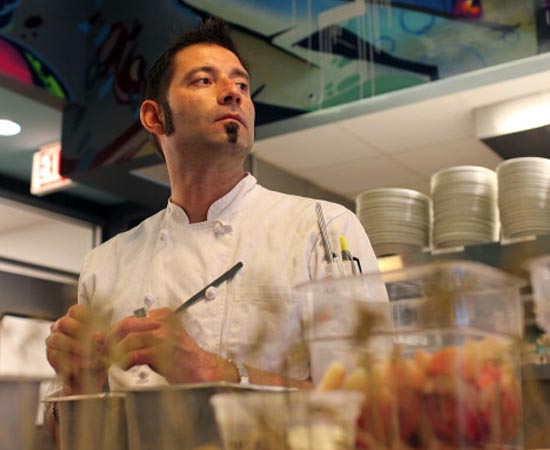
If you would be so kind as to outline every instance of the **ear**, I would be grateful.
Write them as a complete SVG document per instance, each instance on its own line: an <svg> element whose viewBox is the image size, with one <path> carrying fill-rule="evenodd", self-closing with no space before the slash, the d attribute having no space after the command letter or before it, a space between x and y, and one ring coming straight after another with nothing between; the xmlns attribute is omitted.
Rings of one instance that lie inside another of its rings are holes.
<svg viewBox="0 0 550 450"><path fill-rule="evenodd" d="M145 100L142 104L140 110L140 119L142 124L145 129L151 133L158 135L164 134L164 129L162 109L158 103L152 100Z"/></svg>

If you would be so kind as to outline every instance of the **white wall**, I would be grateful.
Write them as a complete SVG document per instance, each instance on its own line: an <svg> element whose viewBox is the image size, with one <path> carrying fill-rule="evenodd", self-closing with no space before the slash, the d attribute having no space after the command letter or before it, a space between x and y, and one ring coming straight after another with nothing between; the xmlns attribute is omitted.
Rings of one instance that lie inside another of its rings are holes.
<svg viewBox="0 0 550 450"><path fill-rule="evenodd" d="M94 246L97 229L94 225L74 220L13 202L0 199L0 257L24 262L72 273L78 274L85 254Z"/></svg>

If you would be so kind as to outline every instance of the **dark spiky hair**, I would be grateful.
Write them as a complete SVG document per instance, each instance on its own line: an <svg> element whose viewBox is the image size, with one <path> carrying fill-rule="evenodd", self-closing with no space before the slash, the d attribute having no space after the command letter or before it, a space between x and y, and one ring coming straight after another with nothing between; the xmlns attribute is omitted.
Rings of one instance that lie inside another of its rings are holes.
<svg viewBox="0 0 550 450"><path fill-rule="evenodd" d="M149 99L162 103L166 100L167 91L174 74L174 58L177 53L183 49L192 45L204 43L207 44L213 44L225 48L235 54L243 66L248 70L245 63L241 57L230 35L230 31L226 23L221 19L212 17L208 19L198 28L184 33L176 37L157 59L148 71L145 81L143 93L143 100Z"/></svg>

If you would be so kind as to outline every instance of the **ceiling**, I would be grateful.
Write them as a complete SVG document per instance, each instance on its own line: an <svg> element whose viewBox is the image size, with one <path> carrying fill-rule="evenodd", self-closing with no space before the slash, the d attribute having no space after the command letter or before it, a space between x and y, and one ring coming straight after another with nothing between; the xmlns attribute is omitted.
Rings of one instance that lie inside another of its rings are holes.
<svg viewBox="0 0 550 450"><path fill-rule="evenodd" d="M329 113L322 111L303 118L303 128L289 120L264 131L263 135L274 134L256 142L255 147L256 156L294 174L304 177L319 186L354 201L358 194L368 189L380 187L397 187L414 189L429 194L430 175L444 168L459 165L478 165L493 169L502 161L501 157L478 138L474 111L478 108L550 90L550 60L547 54L530 60L526 60L395 92L361 102L346 108L335 108ZM529 142L525 140L522 154L529 157ZM286 128L291 132L279 134Z"/></svg>
<svg viewBox="0 0 550 450"><path fill-rule="evenodd" d="M303 178L322 188L352 200L360 193L371 188L391 186L409 188L428 193L430 176L438 170L455 165L478 165L494 169L502 159L477 138L474 112L476 108L529 94L548 90L550 86L550 57L544 55L529 62L519 62L481 72L436 82L317 112L258 128L258 139L254 149L256 157ZM44 94L28 88L24 90L8 81L0 83L0 118L9 118L21 123L23 130L20 135L12 137L0 137L0 176L30 184L32 155L38 147L60 139L62 105ZM65 191L70 195L102 204L115 204L123 200L115 196L89 187L78 186ZM161 166L145 171L146 178L166 183L166 171ZM0 209L0 218L5 216Z"/></svg>
<svg viewBox="0 0 550 450"><path fill-rule="evenodd" d="M23 86L19 83L2 76L0 80L0 118L13 120L20 124L22 128L21 133L15 136L0 136L0 177L6 177L27 183L30 191L30 182L32 170L32 157L38 148L61 139L62 113L63 104L61 100L42 90L33 86ZM89 187L81 186L73 186L67 193L78 198L86 199L104 204L115 204L124 200Z"/></svg>

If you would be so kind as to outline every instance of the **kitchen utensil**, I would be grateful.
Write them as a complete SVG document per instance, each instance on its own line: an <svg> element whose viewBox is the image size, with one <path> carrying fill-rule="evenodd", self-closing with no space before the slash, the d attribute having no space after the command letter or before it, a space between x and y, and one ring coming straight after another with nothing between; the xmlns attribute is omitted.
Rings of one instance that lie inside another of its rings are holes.
<svg viewBox="0 0 550 450"><path fill-rule="evenodd" d="M211 445L221 447L221 442L212 406L209 401L212 396L219 393L234 392L287 392L286 388L257 386L251 384L245 385L223 382L176 385L156 388L146 388L126 391L126 402L129 444L129 450L149 450L168 449L191 450L201 446Z"/></svg>
<svg viewBox="0 0 550 450"><path fill-rule="evenodd" d="M232 279L235 275L243 266L243 262L238 262L233 266L217 278L191 297L181 304L174 312L177 314L182 312L200 300L204 298L207 290L212 287L216 287L223 283Z"/></svg>
<svg viewBox="0 0 550 450"><path fill-rule="evenodd" d="M181 304L174 312L176 314L182 313L191 306L205 297L206 292L209 288L216 287L223 283L223 282L231 280L235 275L243 266L243 262L238 262L233 266L217 278ZM139 317L143 317L147 315L147 308L140 308L133 312L134 316Z"/></svg>
<svg viewBox="0 0 550 450"><path fill-rule="evenodd" d="M59 421L59 428L60 450L128 450L128 444L125 407L125 396L120 393L101 393L96 394L68 396L52 398L45 402L56 402Z"/></svg>
<svg viewBox="0 0 550 450"><path fill-rule="evenodd" d="M16 376L0 376L0 450L32 450L34 443L36 427L36 422L39 400L40 383L46 379L38 377Z"/></svg>

